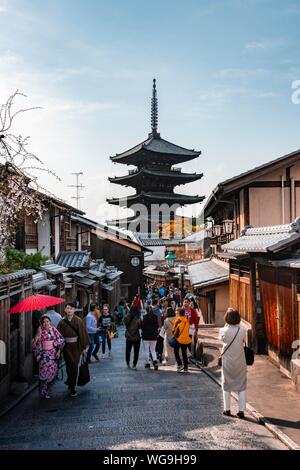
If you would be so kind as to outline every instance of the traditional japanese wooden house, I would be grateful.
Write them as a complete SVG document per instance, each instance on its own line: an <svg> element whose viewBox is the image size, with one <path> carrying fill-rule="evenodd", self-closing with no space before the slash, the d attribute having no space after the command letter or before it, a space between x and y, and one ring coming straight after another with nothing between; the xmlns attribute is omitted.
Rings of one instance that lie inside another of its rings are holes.
<svg viewBox="0 0 300 470"><path fill-rule="evenodd" d="M105 225L81 216L72 216L72 222L79 227L78 231L79 235L88 234L90 242L89 249L91 253L91 257L95 260L103 259L108 267L113 266L117 267L120 273L120 291L116 295L117 289L114 289L112 281L117 282L111 279L111 282L102 282L102 292L100 297L110 299L110 302L118 303L121 297L130 300L134 297L137 292L141 292L143 281L144 254L153 252L146 247L135 237L130 232Z"/></svg>
<svg viewBox="0 0 300 470"><path fill-rule="evenodd" d="M36 221L34 216L25 216L24 220L19 222L16 239L16 248L29 254L33 254L41 250L43 255L53 259L57 256L60 251L70 251L78 249L78 237L76 227L72 227L71 218L72 214L82 215L85 213L69 205L63 201L37 192L38 197L42 200L46 210L43 213L41 220Z"/></svg>
<svg viewBox="0 0 300 470"><path fill-rule="evenodd" d="M265 227L245 228L239 238L223 245L224 255L228 257L230 266L229 297L229 305L239 310L244 321L252 333L253 345L258 353L268 353L288 375L298 376L300 372L300 365L299 360L293 357L293 347L300 338L300 217L292 223L283 225Z"/></svg>
<svg viewBox="0 0 300 470"><path fill-rule="evenodd" d="M32 352L31 348L32 334L32 318L30 313L8 315L8 310L20 301L32 294L32 275L36 272L32 270L23 270L15 273L0 275L0 339L2 346L5 345L5 361L1 361L0 366L0 400L7 396L13 382L29 380L32 375Z"/></svg>
<svg viewBox="0 0 300 470"><path fill-rule="evenodd" d="M188 264L188 270L191 287L192 287L197 299L198 299L203 318L206 324L213 324L217 326L224 326L224 314L229 304L228 286L229 274L229 264L215 257L199 261Z"/></svg>
<svg viewBox="0 0 300 470"><path fill-rule="evenodd" d="M210 220L209 229L209 236L212 253L219 252L222 245L239 236L244 228L249 225L255 227L290 223L295 219L300 210L300 149L280 157L219 183L208 198L204 208L204 216L206 220Z"/></svg>

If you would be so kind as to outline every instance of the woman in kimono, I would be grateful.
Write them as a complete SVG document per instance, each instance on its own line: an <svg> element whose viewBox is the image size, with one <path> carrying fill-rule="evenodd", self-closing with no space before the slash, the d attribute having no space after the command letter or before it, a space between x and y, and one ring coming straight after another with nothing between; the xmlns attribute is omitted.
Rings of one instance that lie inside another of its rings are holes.
<svg viewBox="0 0 300 470"><path fill-rule="evenodd" d="M231 412L230 408L231 404L231 392L237 392L239 400L239 411L236 416L243 419L246 406L247 369L244 348L246 341L246 329L240 326L241 319L238 311L229 307L225 315L225 326L220 329L220 338L224 343L221 355L222 357L222 384L224 404L224 410L223 414L226 416L231 416Z"/></svg>
<svg viewBox="0 0 300 470"><path fill-rule="evenodd" d="M32 348L38 364L39 370L39 377L40 383L39 388L41 397L47 399L51 398L51 388L58 374L58 360L60 356L60 353L64 345L64 340L61 334L57 330L56 328L51 326L50 318L45 315L41 319L41 325L38 330L32 344Z"/></svg>

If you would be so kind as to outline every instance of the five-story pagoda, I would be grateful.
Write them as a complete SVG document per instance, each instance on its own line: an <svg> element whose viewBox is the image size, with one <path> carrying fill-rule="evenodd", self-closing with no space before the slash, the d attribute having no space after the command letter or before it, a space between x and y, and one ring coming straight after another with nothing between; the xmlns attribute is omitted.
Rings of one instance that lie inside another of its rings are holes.
<svg viewBox="0 0 300 470"><path fill-rule="evenodd" d="M181 168L174 166L197 158L202 152L184 148L162 139L157 129L158 119L158 106L156 86L156 81L154 78L151 105L151 126L152 130L147 139L134 147L120 154L110 157L113 162L136 166L136 170L130 170L128 174L124 176L109 178L110 182L135 188L136 194L127 197L107 199L109 203L133 209L135 215L126 219L121 219L110 222L124 228L137 232L147 233L149 237L157 231L158 225L166 221L166 216L171 223L175 216L176 208L203 201L204 196L195 196L179 194L174 192L174 187L201 179L203 174L181 172Z"/></svg>

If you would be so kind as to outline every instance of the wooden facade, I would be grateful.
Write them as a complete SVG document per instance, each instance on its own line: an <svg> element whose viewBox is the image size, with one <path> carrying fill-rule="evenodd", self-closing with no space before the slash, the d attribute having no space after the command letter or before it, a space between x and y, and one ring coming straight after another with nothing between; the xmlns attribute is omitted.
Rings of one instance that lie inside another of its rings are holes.
<svg viewBox="0 0 300 470"><path fill-rule="evenodd" d="M284 369L289 372L291 368L292 343L300 338L300 269L284 267L275 267L279 259L272 260L272 256L264 257L249 256L246 260L230 260L229 305L239 311L243 320L251 332L252 344L257 353L266 353Z"/></svg>
<svg viewBox="0 0 300 470"><path fill-rule="evenodd" d="M6 364L0 364L0 398L3 399L9 392L12 382L29 379L32 374L32 352L31 348L32 334L32 317L30 312L22 314L7 315L7 310L32 293L31 280L32 271L24 271L14 275L6 275L0 276L0 339L6 346Z"/></svg>
<svg viewBox="0 0 300 470"><path fill-rule="evenodd" d="M213 252L220 252L222 245L240 236L243 229L249 225L254 227L261 226L285 224L292 222L300 212L300 151L299 150L269 162L218 184L206 202L204 209L205 219L211 217L215 225L222 225L224 220L229 219L234 222L232 234L228 235L222 231L221 235L210 239L210 244Z"/></svg>
<svg viewBox="0 0 300 470"><path fill-rule="evenodd" d="M299 286L300 274L300 270L279 267L281 268L259 264L258 268L265 325L266 342L268 346L268 351L273 358L277 359L284 368L290 370L290 362L293 351L292 348L292 343L300 338L300 321L298 300L300 292Z"/></svg>
<svg viewBox="0 0 300 470"><path fill-rule="evenodd" d="M128 241L120 239L113 235L102 233L99 231L93 231L91 238L92 256L96 259L105 259L107 265L117 266L119 270L123 272L121 276L120 292L120 296L129 300L132 300L137 292L141 292L143 284L144 252L142 251L142 247ZM132 258L137 258L140 263L137 265L132 265Z"/></svg>

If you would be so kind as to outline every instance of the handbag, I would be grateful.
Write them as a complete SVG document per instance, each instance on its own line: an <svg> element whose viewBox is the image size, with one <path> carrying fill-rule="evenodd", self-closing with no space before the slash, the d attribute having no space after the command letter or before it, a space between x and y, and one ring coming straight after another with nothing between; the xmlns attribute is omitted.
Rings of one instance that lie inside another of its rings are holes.
<svg viewBox="0 0 300 470"><path fill-rule="evenodd" d="M181 331L180 333L179 330L179 325L178 325L174 334L173 338L171 338L168 342L169 345L174 348L178 343L177 338L179 338L181 335L185 327L185 325Z"/></svg>
<svg viewBox="0 0 300 470"><path fill-rule="evenodd" d="M229 345L223 352L219 357L218 360L218 364L221 368L222 364L222 357L226 351L230 348L237 336L239 332L240 328L241 327L239 327L233 339Z"/></svg>
<svg viewBox="0 0 300 470"><path fill-rule="evenodd" d="M89 368L88 366L87 359L85 355L82 355L81 358L81 363L79 368L79 372L77 381L77 385L79 386L83 386L87 384L90 380Z"/></svg>
<svg viewBox="0 0 300 470"><path fill-rule="evenodd" d="M254 351L250 348L246 346L244 346L245 357L247 366L249 366L253 365L254 361Z"/></svg>
<svg viewBox="0 0 300 470"><path fill-rule="evenodd" d="M168 340L168 344L172 347L174 348L177 344L177 339L174 337L172 337L172 338Z"/></svg>

